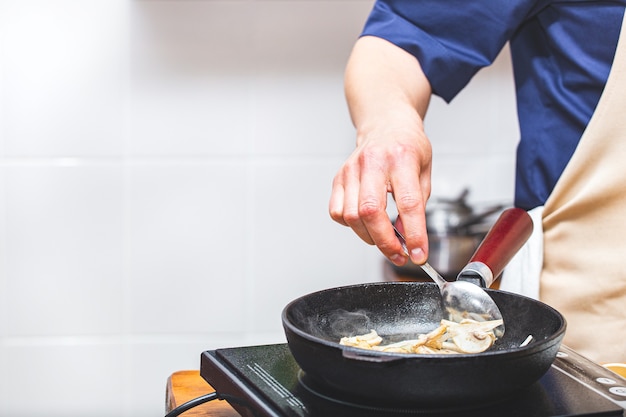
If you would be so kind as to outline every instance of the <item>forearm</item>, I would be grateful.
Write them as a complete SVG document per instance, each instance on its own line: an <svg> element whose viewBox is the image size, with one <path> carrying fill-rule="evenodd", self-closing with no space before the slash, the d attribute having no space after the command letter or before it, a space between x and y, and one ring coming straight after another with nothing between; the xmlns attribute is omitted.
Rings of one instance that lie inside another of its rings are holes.
<svg viewBox="0 0 626 417"><path fill-rule="evenodd" d="M357 141L383 126L400 129L410 121L417 124L423 129L422 121L425 115L431 96L431 88L417 60L407 52L383 39L367 36L359 39L354 47L345 72L345 92L352 120L357 130Z"/></svg>

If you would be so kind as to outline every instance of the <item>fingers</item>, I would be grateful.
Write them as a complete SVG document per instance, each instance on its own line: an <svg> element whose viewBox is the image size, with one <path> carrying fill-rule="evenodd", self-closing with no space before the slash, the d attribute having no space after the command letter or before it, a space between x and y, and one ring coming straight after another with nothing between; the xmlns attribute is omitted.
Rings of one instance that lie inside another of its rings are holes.
<svg viewBox="0 0 626 417"><path fill-rule="evenodd" d="M361 215L360 187L361 189L360 175L361 167L357 160L351 157L334 178L332 192L329 207L331 218L339 223L349 227L363 240L370 245L376 244L369 232L365 222ZM366 206L370 204L366 202Z"/></svg>
<svg viewBox="0 0 626 417"><path fill-rule="evenodd" d="M426 262L428 254L428 240L425 217L425 208L430 192L430 163L423 165L417 157L409 152L400 152L395 158L395 163L391 171L391 183L398 213L398 218L401 224L411 259L414 263L419 264Z"/></svg>
<svg viewBox="0 0 626 417"><path fill-rule="evenodd" d="M333 181L331 195L329 203L329 213L332 219L337 222L345 226L348 224L344 221L343 216L344 198L345 200L344 183L343 178L340 171L335 177Z"/></svg>
<svg viewBox="0 0 626 417"><path fill-rule="evenodd" d="M350 227L365 242L376 245L384 255L397 265L405 265L407 258L395 234L386 210L388 193L393 192L412 261L416 263L424 263L428 253L428 245L425 222L425 204L430 192L430 159L425 165L416 149L399 146L395 151L384 154L379 151L357 150L348 160L334 178L329 206L331 218L341 224ZM430 158L429 150L426 155Z"/></svg>
<svg viewBox="0 0 626 417"><path fill-rule="evenodd" d="M393 167L394 159L387 156L380 158L381 152L366 151L361 153L359 163L360 169L358 204L358 215L359 219L367 231L371 239L381 252L395 264L403 265L407 262L407 257L395 234L388 214L386 210L388 194L393 191L393 180L389 178Z"/></svg>

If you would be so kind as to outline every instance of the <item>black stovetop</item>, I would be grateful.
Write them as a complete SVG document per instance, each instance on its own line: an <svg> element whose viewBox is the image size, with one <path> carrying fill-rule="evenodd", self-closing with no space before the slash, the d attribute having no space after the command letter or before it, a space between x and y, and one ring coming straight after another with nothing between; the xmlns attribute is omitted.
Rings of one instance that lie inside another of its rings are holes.
<svg viewBox="0 0 626 417"><path fill-rule="evenodd" d="M563 346L550 370L536 383L521 392L516 396L488 406L466 410L424 410L417 407L397 409L382 408L335 397L334 393L308 379L306 375L299 369L286 344L268 345L220 349L203 352L201 360L201 376L215 388L221 398L226 400L241 414L246 417L372 417L376 416L501 417L623 416L626 408L626 380Z"/></svg>

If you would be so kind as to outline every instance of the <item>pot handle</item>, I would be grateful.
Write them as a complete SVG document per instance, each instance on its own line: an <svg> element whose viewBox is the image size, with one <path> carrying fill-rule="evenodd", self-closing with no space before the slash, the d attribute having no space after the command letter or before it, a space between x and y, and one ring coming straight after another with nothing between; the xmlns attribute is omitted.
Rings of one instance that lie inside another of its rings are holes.
<svg viewBox="0 0 626 417"><path fill-rule="evenodd" d="M357 351L342 349L342 356L347 359L360 361L365 362L383 363L387 363L399 361L404 360L404 357L391 356L368 353L367 351L361 352L355 352Z"/></svg>
<svg viewBox="0 0 626 417"><path fill-rule="evenodd" d="M518 208L509 208L501 213L471 258L469 262L458 275L457 280L469 281L484 287L490 287L503 271L505 267L532 234L533 224L531 217L525 210Z"/></svg>

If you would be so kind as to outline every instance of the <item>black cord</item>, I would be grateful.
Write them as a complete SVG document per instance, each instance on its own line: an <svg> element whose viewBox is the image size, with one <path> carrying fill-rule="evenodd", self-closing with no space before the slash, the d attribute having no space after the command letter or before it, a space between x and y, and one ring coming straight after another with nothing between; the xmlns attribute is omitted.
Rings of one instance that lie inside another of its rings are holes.
<svg viewBox="0 0 626 417"><path fill-rule="evenodd" d="M213 392L196 398L189 401L175 408L168 413L165 417L174 417L178 416L188 410L202 404L219 398L217 392Z"/></svg>

